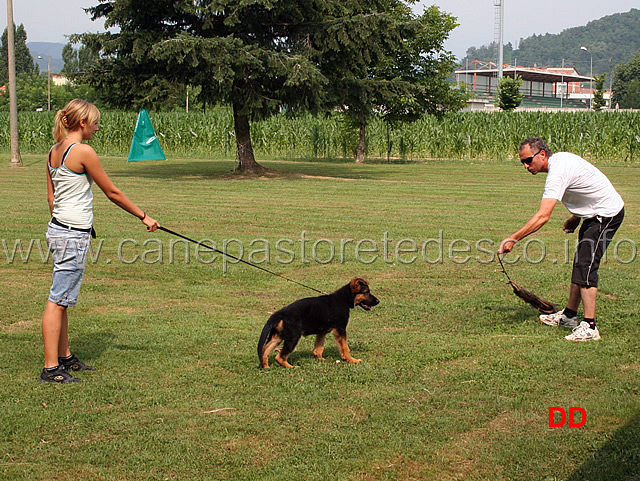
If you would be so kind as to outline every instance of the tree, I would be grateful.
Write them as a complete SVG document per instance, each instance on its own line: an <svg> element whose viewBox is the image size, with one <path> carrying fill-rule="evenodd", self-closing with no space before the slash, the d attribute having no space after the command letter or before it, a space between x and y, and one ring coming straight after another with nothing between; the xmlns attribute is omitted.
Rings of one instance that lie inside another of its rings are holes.
<svg viewBox="0 0 640 481"><path fill-rule="evenodd" d="M39 68L32 56L26 44L27 34L23 24L20 25L14 28L15 60L16 75L23 73L28 74L39 74ZM5 85L8 81L8 33L6 27L2 36L2 45L0 48L0 85Z"/></svg>
<svg viewBox="0 0 640 481"><path fill-rule="evenodd" d="M238 156L238 171L257 172L263 168L255 161L250 134L250 122L285 110L291 115L304 111L317 112L339 106L348 106L354 113L359 106L368 115L374 105L386 104L373 100L381 98L383 90L411 99L422 88L422 98L427 98L424 85L412 86L410 80L398 81L375 77L374 60L391 61L393 55L401 52L403 25L409 23L409 11L400 9L400 0L349 1L345 0L255 0L204 0L196 3L191 0L101 0L101 4L89 9L93 19L106 18L106 27L119 27L118 33L83 34L76 37L86 46L101 53L99 59L86 78L108 96L115 105L128 108L151 108L190 85L200 88L198 98L203 104L228 103L233 109ZM431 77L437 71L436 52L414 66L415 71L428 66Z"/></svg>
<svg viewBox="0 0 640 481"><path fill-rule="evenodd" d="M64 63L61 73L68 77L73 79L78 78L87 71L91 69L96 63L99 57L99 53L81 44L78 49L74 49L72 42L69 42L63 47L62 56Z"/></svg>
<svg viewBox="0 0 640 481"><path fill-rule="evenodd" d="M293 112L304 109L318 110L323 102L326 80L310 59L309 40L336 4L327 2L285 0L277 2L262 0L248 2L241 0L194 2L190 0L111 0L89 9L94 19L105 17L107 26L120 28L118 33L83 34L79 37L86 46L100 52L100 58L87 77L96 87L108 93L114 103L127 108L153 108L154 104L174 94L177 89L192 85L200 87L199 100L206 104L227 103L232 104L238 154L238 170L257 173L263 169L255 160L250 137L250 121L278 113L283 105Z"/></svg>
<svg viewBox="0 0 640 481"><path fill-rule="evenodd" d="M417 17L402 0L379 0L360 3L350 1L344 4L346 21L337 23L313 36L310 43L323 73L329 82L328 88L329 104L345 113L359 129L359 141L355 152L356 162L363 162L366 146L366 124L371 117L380 113L391 123L400 120L411 121L416 120L426 114L441 115L450 110L457 110L463 106L462 95L450 88L448 77L453 73L455 61L451 53L443 50L443 44L451 30L457 25L454 18L439 11L438 7L430 7Z"/></svg>
<svg viewBox="0 0 640 481"><path fill-rule="evenodd" d="M639 50L628 64L620 64L616 67L612 88L613 92L612 105L618 105L622 108L640 108L640 52Z"/></svg>
<svg viewBox="0 0 640 481"><path fill-rule="evenodd" d="M524 96L520 90L523 83L522 78L516 74L515 78L507 77L503 77L498 83L497 89L498 99L498 106L504 111L513 111L522 103Z"/></svg>
<svg viewBox="0 0 640 481"><path fill-rule="evenodd" d="M17 109L21 112L32 112L36 110L47 110L47 90L48 88L46 76L34 74L21 73L17 75L16 83L17 99ZM92 102L98 101L93 89L86 85L68 85L60 86L51 84L51 108L54 112L62 108L71 100L75 98L82 98ZM0 95L0 111L9 112L9 100L8 95Z"/></svg>
<svg viewBox="0 0 640 481"><path fill-rule="evenodd" d="M74 46L70 43L67 43L63 48L62 53L62 57L64 64L63 68L61 69L61 73L66 76L69 77L78 73L79 71L77 50L72 47Z"/></svg>
<svg viewBox="0 0 640 481"><path fill-rule="evenodd" d="M495 41L489 44L479 47L469 47L466 52L466 58L470 60L479 60L485 62L490 62L497 63L498 59L498 45ZM509 42L503 46L504 63L510 64L513 62L514 52L513 45ZM464 67L467 66L463 64L460 66Z"/></svg>
<svg viewBox="0 0 640 481"><path fill-rule="evenodd" d="M595 90L593 100L593 110L599 111L603 109L606 105L606 101L604 98L604 84L606 77L606 73L594 77L595 83Z"/></svg>

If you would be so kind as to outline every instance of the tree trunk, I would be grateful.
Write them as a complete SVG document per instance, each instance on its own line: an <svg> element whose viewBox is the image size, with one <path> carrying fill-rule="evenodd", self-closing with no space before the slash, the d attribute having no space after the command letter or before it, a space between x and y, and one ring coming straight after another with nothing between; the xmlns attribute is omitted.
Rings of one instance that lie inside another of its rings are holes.
<svg viewBox="0 0 640 481"><path fill-rule="evenodd" d="M355 150L355 159L356 163L364 163L365 159L366 141L366 120L362 119L360 122L359 143L357 148Z"/></svg>
<svg viewBox="0 0 640 481"><path fill-rule="evenodd" d="M263 172L265 169L259 164L255 160L251 142L250 127L248 116L239 114L239 107L235 104L233 105L234 119L234 128L236 136L238 161L238 165L235 170L238 172L253 174Z"/></svg>

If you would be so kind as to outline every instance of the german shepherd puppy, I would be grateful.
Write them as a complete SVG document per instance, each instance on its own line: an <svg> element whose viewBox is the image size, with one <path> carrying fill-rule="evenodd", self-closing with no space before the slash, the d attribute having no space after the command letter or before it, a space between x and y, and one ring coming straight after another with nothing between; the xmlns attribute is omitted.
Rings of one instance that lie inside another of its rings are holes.
<svg viewBox="0 0 640 481"><path fill-rule="evenodd" d="M313 352L314 357L320 360L324 360L323 356L325 336L330 332L334 334L343 360L350 363L360 363L361 359L355 359L351 356L347 341L346 327L349 320L350 309L358 305L368 311L374 306L379 304L379 300L371 294L368 282L360 278L356 278L346 285L329 295L300 299L272 314L264 326L259 341L257 350L260 363L262 368L269 368L268 360L272 351L284 340L283 347L274 359L282 366L288 368L295 367L288 363L287 358L294 349L302 336L317 335Z"/></svg>

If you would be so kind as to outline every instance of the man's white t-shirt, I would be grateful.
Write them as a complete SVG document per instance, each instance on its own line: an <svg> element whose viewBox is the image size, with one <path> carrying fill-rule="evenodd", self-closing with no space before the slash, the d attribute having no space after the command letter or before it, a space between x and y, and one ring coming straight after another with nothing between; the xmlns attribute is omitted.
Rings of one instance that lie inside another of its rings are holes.
<svg viewBox="0 0 640 481"><path fill-rule="evenodd" d="M624 202L607 177L597 168L579 156L568 152L559 152L552 155L548 161L548 171L543 198L551 198L561 201L571 213L581 218L604 217L612 217L619 213L624 206Z"/></svg>

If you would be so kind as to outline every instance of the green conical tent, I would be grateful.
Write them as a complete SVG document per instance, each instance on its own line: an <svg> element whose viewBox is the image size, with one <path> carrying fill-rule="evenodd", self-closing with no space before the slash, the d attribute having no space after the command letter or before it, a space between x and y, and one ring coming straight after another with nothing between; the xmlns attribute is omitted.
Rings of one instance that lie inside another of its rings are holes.
<svg viewBox="0 0 640 481"><path fill-rule="evenodd" d="M159 160L167 160L156 136L147 111L143 109L139 113L128 157L128 161Z"/></svg>

